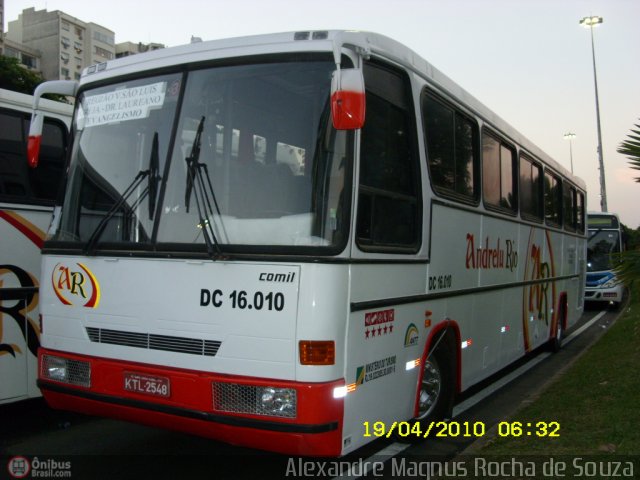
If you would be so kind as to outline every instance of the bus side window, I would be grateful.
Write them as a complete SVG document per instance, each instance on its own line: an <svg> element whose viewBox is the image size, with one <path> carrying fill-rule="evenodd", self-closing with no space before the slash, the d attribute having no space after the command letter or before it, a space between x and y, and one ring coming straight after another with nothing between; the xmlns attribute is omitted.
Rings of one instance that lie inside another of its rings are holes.
<svg viewBox="0 0 640 480"><path fill-rule="evenodd" d="M357 236L358 245L365 251L388 251L400 248L401 252L418 251L420 244L422 225L421 196L419 178L419 157L417 153L414 115L412 105L409 80L405 74L377 64L366 63L364 70L366 89L366 106L367 118L361 133L360 178L358 205Z"/></svg>
<svg viewBox="0 0 640 480"><path fill-rule="evenodd" d="M544 183L545 215L545 219L547 224L559 227L561 226L562 200L562 184L559 178L554 174L545 170Z"/></svg>
<svg viewBox="0 0 640 480"><path fill-rule="evenodd" d="M577 223L576 195L577 193L575 188L564 182L563 195L563 210L564 226L566 230L574 232L576 231Z"/></svg>
<svg viewBox="0 0 640 480"><path fill-rule="evenodd" d="M511 213L515 213L517 204L516 200L515 175L516 170L515 161L515 149L494 137L486 132L483 132L483 141L482 139L483 151L482 159L483 165L483 197L486 204L492 207L507 211Z"/></svg>
<svg viewBox="0 0 640 480"><path fill-rule="evenodd" d="M430 92L425 90L423 95L422 104L429 171L434 190L441 195L451 197L469 203L476 203L479 191L478 184L477 125L474 120L464 115L445 102L436 97Z"/></svg>
<svg viewBox="0 0 640 480"><path fill-rule="evenodd" d="M0 111L0 196L5 197L7 201L18 201L22 202L30 196L29 182L28 177L28 169L26 161L26 148L22 124L23 124L23 119L21 114L7 111Z"/></svg>
<svg viewBox="0 0 640 480"><path fill-rule="evenodd" d="M543 218L542 197L542 170L541 166L532 160L522 154L520 157L520 179L519 188L520 210L522 217L528 220L542 222Z"/></svg>
<svg viewBox="0 0 640 480"><path fill-rule="evenodd" d="M54 201L57 195L59 186L64 173L67 130L63 123L54 119L45 119L44 121L40 154L40 161L38 168L30 170L30 175L32 190L34 195L38 201Z"/></svg>
<svg viewBox="0 0 640 480"><path fill-rule="evenodd" d="M23 203L46 204L51 202L55 199L64 168L66 138L67 130L62 122L47 118L44 123L41 154L42 161L37 169L28 169L26 157L26 134L28 130L29 120L28 113L0 111L0 196L5 197L6 201Z"/></svg>
<svg viewBox="0 0 640 480"><path fill-rule="evenodd" d="M579 233L584 233L585 229L585 208L584 195L582 192L578 192L577 197L576 209L577 221L577 229Z"/></svg>

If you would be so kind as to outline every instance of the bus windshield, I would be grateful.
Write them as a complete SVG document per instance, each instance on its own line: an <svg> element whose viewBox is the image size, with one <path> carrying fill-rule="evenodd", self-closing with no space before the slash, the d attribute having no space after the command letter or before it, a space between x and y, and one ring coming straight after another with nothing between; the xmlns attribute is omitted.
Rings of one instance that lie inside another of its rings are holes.
<svg viewBox="0 0 640 480"><path fill-rule="evenodd" d="M346 244L350 197L351 133L332 129L329 113L330 78L335 65L327 56L301 59L299 54L294 61L290 58L266 63L222 66L136 79L82 91L73 125L74 141L64 207L53 241L74 244L89 251L97 249L207 250L211 253L245 252L306 251L312 247L326 253L339 251Z"/></svg>
<svg viewBox="0 0 640 480"><path fill-rule="evenodd" d="M589 230L589 237L587 245L587 271L594 272L610 270L613 266L611 256L613 254L620 253L620 235L618 231L596 229L598 230Z"/></svg>

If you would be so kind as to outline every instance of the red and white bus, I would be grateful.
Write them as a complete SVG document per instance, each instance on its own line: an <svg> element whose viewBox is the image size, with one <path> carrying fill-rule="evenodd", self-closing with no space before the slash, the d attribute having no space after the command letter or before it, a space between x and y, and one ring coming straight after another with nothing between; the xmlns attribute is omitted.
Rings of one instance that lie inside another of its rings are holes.
<svg viewBox="0 0 640 480"><path fill-rule="evenodd" d="M585 262L585 185L406 46L378 34L316 30L196 43L90 66L78 83L44 85L41 91L76 95L69 174L62 210L45 245L41 291L43 326L39 384L50 406L186 431L239 445L292 454L341 456L369 442L366 422L425 421L449 415L456 395L545 343L558 347L564 332L582 315ZM37 116L31 136L38 138Z"/></svg>
<svg viewBox="0 0 640 480"><path fill-rule="evenodd" d="M40 251L45 238L45 232L51 220L53 206L64 171L65 154L72 109L71 105L42 99L41 107L44 117L41 156L42 162L40 170L28 169L26 158L27 150L27 136L34 97L0 88L0 312L0 404L38 396L40 392L36 385L37 371L37 353L40 335L38 296L41 258Z"/></svg>

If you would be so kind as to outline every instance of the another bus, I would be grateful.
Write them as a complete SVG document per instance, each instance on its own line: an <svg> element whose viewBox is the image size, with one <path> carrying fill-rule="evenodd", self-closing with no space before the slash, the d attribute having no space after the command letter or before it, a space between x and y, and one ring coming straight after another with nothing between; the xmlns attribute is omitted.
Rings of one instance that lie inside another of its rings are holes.
<svg viewBox="0 0 640 480"><path fill-rule="evenodd" d="M41 259L40 250L45 238L45 232L51 220L52 208L63 173L68 132L72 111L72 105L42 99L41 106L45 116L44 120L41 150L41 168L34 170L27 167L27 136L33 101L32 96L16 92L0 89L0 333L0 404L7 403L41 395L36 385L37 369L37 355L40 333L38 302L38 291Z"/></svg>
<svg viewBox="0 0 640 480"><path fill-rule="evenodd" d="M615 257L623 251L623 234L622 227L617 214L611 213L595 213L589 212L587 216L588 233L587 250L587 270L585 294L585 300L591 302L604 302L617 308L622 301L624 292L624 284L618 281L613 270L617 261Z"/></svg>
<svg viewBox="0 0 640 480"><path fill-rule="evenodd" d="M62 210L45 242L41 292L43 327L39 384L50 406L195 433L234 444L291 454L340 456L371 441L366 425L404 421L403 429L449 415L456 395L542 345L559 348L564 332L582 315L585 263L585 184L407 47L381 35L360 32L316 31L265 35L197 43L111 61L85 69L79 83L44 85L38 94L48 91L76 95L68 180ZM39 134L37 115L31 131L35 146Z"/></svg>

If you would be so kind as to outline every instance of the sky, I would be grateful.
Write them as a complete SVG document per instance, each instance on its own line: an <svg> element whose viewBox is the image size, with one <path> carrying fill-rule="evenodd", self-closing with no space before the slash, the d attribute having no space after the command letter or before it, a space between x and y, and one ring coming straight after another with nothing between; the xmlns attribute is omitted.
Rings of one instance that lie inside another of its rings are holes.
<svg viewBox="0 0 640 480"><path fill-rule="evenodd" d="M81 0L5 0L5 28L25 8L60 10L85 22L94 22L115 32L116 42L155 42L173 46L189 43L192 35L207 40L263 33L306 30L349 29L372 31L386 35L408 46L468 91L570 171L572 155L574 173L586 181L588 211L600 211L600 194L594 80L590 32L578 24L581 18L594 15L603 16L604 22L594 29L594 37L608 210L619 214L623 223L634 229L640 226L640 184L635 181L640 171L631 169L627 159L615 151L640 121L640 0L251 0L111 0L104 2ZM569 131L577 136L571 141L563 139Z"/></svg>

